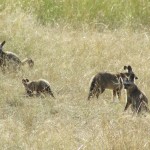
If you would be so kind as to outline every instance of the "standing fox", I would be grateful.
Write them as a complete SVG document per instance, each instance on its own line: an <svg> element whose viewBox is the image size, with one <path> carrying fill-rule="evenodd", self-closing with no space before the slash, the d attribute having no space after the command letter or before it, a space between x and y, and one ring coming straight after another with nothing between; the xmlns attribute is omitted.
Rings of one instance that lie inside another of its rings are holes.
<svg viewBox="0 0 150 150"><path fill-rule="evenodd" d="M109 89L113 90L113 100L114 102L116 97L118 94L118 98L120 101L121 97L121 91L123 88L123 83L127 80L129 79L131 74L135 74L134 73L130 71L132 70L131 65L128 69L127 67L128 71L127 73L121 73L115 74L104 72L105 73L100 73L96 74L92 80L89 93L88 98L89 101L90 99L90 98L95 96L96 95L97 99L101 93L102 94L105 90L105 89ZM131 81L134 82L134 81L135 80Z"/></svg>
<svg viewBox="0 0 150 150"><path fill-rule="evenodd" d="M20 60L18 56L14 53L10 52L5 52L3 51L3 47L5 43L5 41L3 41L0 45L0 67L2 68L2 72L3 70L4 72L6 67L8 70L11 68L15 71L19 69L20 69L21 66L27 63L28 63L28 64L31 69L34 65L34 61L30 58L26 58L22 61Z"/></svg>
<svg viewBox="0 0 150 150"><path fill-rule="evenodd" d="M42 93L47 92L48 93L54 98L55 98L52 92L50 87L50 83L47 81L43 79L41 79L34 81L29 81L29 79L22 79L22 82L25 88L28 95L31 96L32 96L34 91L35 91L38 96L41 92Z"/></svg>

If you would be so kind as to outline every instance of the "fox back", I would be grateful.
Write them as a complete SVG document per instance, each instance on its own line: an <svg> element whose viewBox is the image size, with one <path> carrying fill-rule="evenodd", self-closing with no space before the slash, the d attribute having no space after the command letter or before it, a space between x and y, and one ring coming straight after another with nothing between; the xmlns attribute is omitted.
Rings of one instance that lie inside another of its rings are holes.
<svg viewBox="0 0 150 150"><path fill-rule="evenodd" d="M92 90L95 85L102 88L107 89L117 89L119 87L118 82L118 78L115 74L107 73L98 73L93 79L91 86Z"/></svg>

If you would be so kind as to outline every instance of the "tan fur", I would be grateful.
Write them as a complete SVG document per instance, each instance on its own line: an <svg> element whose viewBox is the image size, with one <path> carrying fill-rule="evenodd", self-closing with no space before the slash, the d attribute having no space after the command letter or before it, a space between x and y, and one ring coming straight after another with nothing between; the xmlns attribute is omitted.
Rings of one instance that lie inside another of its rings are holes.
<svg viewBox="0 0 150 150"><path fill-rule="evenodd" d="M97 76L96 74L92 80L89 93L88 100L90 100L90 98L96 96L98 98L100 93L101 94L106 90L104 89L109 89L113 90L113 101L115 98L117 94L119 99L120 99L121 95L121 91L123 87L122 78L123 80L127 77L123 75L125 74L114 74L108 73L104 72L106 73L98 73Z"/></svg>
<svg viewBox="0 0 150 150"><path fill-rule="evenodd" d="M50 87L50 83L47 81L43 79L41 79L34 81L30 81L27 79L22 79L22 82L25 88L28 95L31 96L32 96L34 91L35 91L37 95L41 93L47 92L48 93L54 98L54 96L52 92Z"/></svg>
<svg viewBox="0 0 150 150"><path fill-rule="evenodd" d="M6 56L5 59L6 57L6 64L9 70L12 66L14 70L20 69L21 66L27 63L28 64L30 68L32 68L34 64L33 60L30 58L26 58L22 61L20 60L18 56L14 53L10 52L5 52Z"/></svg>
<svg viewBox="0 0 150 150"><path fill-rule="evenodd" d="M135 73L132 72L134 71L127 70L129 71L125 73L111 74L113 73L102 72L95 75L92 79L92 80L89 93L88 98L89 101L91 99L89 98L96 96L98 98L100 94L102 94L105 90L106 89L114 90L113 91L113 101L115 100L118 95L118 97L119 101L121 98L121 91L123 88L123 82L127 80L130 80L130 75ZM134 78L133 81L130 82L134 82ZM122 80L122 81L120 80L121 78ZM130 65L129 69L130 67L131 67Z"/></svg>

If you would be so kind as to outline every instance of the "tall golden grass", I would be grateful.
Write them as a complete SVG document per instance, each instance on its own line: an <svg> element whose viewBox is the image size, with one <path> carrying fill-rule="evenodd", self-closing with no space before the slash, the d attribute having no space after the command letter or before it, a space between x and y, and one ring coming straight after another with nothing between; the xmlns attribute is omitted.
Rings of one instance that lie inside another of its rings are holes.
<svg viewBox="0 0 150 150"><path fill-rule="evenodd" d="M89 82L92 76L101 71L118 72L122 71L124 65L131 65L139 79L135 82L143 92L150 98L149 88L150 80L149 64L150 58L150 35L147 29L134 31L129 28L123 28L116 30L110 30L106 29L102 32L98 32L95 28L90 28L85 25L78 29L72 28L71 24L62 25L56 23L54 27L48 24L44 26L38 23L33 15L25 13L18 8L13 12L9 12L8 8L0 12L0 41L6 40L6 44L3 51L11 51L17 53L21 59L30 56L35 62L34 70L30 70L25 65L20 73L9 73L3 74L0 71L0 88L1 92L0 97L0 149L44 149L61 149L68 150L72 149L81 150L87 150L96 149L105 150L109 149L122 150L130 149L135 150L139 149L150 150L150 116L133 116L130 110L125 113L123 111L126 101L126 95L124 91L121 102L112 103L112 98L111 91L108 90L97 99L92 99L91 101L87 101L89 86ZM36 98L37 97L29 98L24 96L25 91L21 81L25 77L31 80L43 78L50 82L52 90L56 98L55 100L49 96Z"/></svg>

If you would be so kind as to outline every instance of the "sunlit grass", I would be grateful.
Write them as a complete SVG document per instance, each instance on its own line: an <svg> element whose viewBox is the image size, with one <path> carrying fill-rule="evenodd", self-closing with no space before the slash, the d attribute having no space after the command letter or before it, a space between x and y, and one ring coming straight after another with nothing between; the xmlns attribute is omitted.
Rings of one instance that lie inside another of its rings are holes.
<svg viewBox="0 0 150 150"><path fill-rule="evenodd" d="M142 25L149 25L150 8L150 4L149 0L121 0L123 1L117 0L110 0L112 1L104 0L100 0L102 1L96 0L38 0L40 1L34 0L21 0L23 1L17 0L1 0L0 10L7 9L7 11L13 12L17 9L19 8L24 11L30 13L34 14L36 16L40 23L45 24L50 23L54 24L57 22L65 23L68 22L75 26L79 27L82 24L88 23L92 26L101 27L106 26L110 28L115 28L119 26L125 25L128 26L139 27Z"/></svg>
<svg viewBox="0 0 150 150"><path fill-rule="evenodd" d="M35 62L34 70L29 70L27 66L24 66L22 71L18 73L9 73L3 74L0 70L0 88L1 92L0 97L0 149L57 149L62 149L66 150L75 149L79 150L82 149L88 150L95 149L101 150L108 149L131 149L135 150L140 149L145 149L149 150L150 146L150 130L150 118L149 114L145 116L133 116L130 110L125 113L123 112L125 104L125 91L123 93L121 102L112 103L112 93L108 90L97 99L92 99L91 101L87 101L89 87L89 83L92 76L101 71L118 72L123 71L123 66L130 64L139 79L136 82L140 89L150 98L149 87L150 81L149 62L150 56L149 52L150 48L150 34L145 29L134 32L131 28L121 28L113 31L106 29L102 32L98 32L96 28L89 28L85 25L78 29L73 29L72 24L66 23L63 25L55 24L53 28L50 24L43 26L37 21L33 14L23 12L19 9L12 11L7 8L0 12L0 42L6 39L6 44L3 51L11 51L17 53L23 61L24 57L31 57ZM22 78L28 78L31 80L43 78L50 82L52 90L56 98L56 100L49 96L28 98L24 94L25 90L21 82Z"/></svg>

